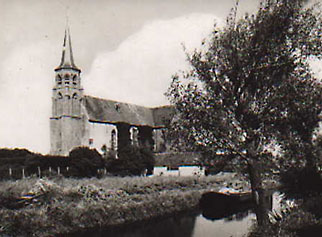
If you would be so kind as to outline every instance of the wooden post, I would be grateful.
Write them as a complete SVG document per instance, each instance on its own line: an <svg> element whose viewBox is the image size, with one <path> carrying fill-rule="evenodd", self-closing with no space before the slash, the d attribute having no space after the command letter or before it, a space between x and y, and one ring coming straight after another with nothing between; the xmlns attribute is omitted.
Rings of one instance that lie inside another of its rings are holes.
<svg viewBox="0 0 322 237"><path fill-rule="evenodd" d="M37 167L38 171L38 175L40 179L41 177L41 170L39 166Z"/></svg>

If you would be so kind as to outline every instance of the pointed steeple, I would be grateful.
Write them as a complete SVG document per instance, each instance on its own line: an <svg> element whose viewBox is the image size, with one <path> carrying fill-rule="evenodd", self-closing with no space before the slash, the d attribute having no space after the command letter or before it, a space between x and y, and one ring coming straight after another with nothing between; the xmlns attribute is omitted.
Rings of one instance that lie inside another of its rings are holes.
<svg viewBox="0 0 322 237"><path fill-rule="evenodd" d="M60 65L55 69L58 70L63 68L66 69L75 69L79 71L81 70L75 65L73 55L71 41L70 31L68 26L66 26L64 39L63 46L62 55Z"/></svg>

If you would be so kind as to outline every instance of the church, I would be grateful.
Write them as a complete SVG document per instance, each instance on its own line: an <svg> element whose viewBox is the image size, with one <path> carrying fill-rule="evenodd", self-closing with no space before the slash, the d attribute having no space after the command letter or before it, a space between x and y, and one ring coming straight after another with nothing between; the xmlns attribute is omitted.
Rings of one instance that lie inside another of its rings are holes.
<svg viewBox="0 0 322 237"><path fill-rule="evenodd" d="M121 147L129 145L133 145L147 148L155 152L162 152L167 149L167 145L165 137L165 130L166 126L173 117L174 112L172 106L164 106L151 108L137 105L99 98L85 94L81 84L81 69L76 66L73 55L70 31L68 26L65 31L61 61L59 65L55 70L55 82L52 91L52 115L50 118L50 138L51 148L50 153L53 155L67 155L73 148L81 146L86 146L97 149L100 153L112 150L116 150Z"/></svg>

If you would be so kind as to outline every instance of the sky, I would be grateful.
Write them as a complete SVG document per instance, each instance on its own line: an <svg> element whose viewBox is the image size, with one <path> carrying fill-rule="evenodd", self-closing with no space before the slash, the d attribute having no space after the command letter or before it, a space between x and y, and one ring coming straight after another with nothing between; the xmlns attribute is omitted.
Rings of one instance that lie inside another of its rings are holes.
<svg viewBox="0 0 322 237"><path fill-rule="evenodd" d="M215 22L219 25L223 24L227 15L234 4L235 0L121 0L0 0L0 109L0 147L24 148L45 154L50 150L49 119L51 115L51 99L54 80L54 69L60 62L65 27L67 21L70 28L75 63L82 71L81 76L85 94L103 98L152 107L170 103L164 95L171 82L171 75L188 68L182 44L190 52L201 46L201 41L211 34ZM240 0L238 13L254 12L258 5L259 0ZM316 67L320 69L321 63L315 62Z"/></svg>

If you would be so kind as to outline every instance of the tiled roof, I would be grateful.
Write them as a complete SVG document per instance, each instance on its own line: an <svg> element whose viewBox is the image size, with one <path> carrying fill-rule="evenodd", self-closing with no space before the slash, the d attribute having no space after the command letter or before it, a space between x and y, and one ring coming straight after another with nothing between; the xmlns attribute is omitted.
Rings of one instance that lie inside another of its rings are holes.
<svg viewBox="0 0 322 237"><path fill-rule="evenodd" d="M171 120L173 112L172 106L166 106L154 108L150 108L127 103L120 102L88 96L85 96L85 106L90 122L110 123L114 124L119 123L126 123L132 125L140 126L161 127L165 126L167 120Z"/></svg>

